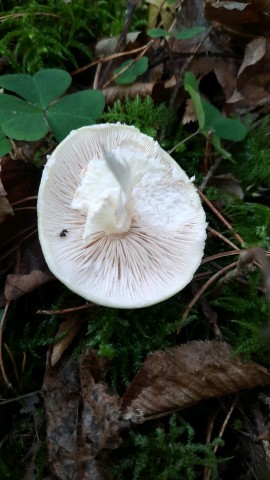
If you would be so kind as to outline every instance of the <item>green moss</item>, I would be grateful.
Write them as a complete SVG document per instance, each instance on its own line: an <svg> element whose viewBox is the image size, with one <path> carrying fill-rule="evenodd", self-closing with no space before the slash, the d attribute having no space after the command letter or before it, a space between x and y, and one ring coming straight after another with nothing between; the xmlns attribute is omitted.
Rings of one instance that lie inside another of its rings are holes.
<svg viewBox="0 0 270 480"><path fill-rule="evenodd" d="M134 100L127 97L122 103L119 99L114 103L113 107L109 107L107 112L103 115L103 119L107 122L118 122L136 126L139 129L143 132L151 136L155 137L163 124L165 115L169 116L169 112L164 104L157 106L155 106L153 99L149 96L143 99L137 95Z"/></svg>
<svg viewBox="0 0 270 480"><path fill-rule="evenodd" d="M7 18L0 23L0 54L6 57L14 71L33 74L38 70L45 67L64 67L69 62L76 68L78 56L82 56L86 59L91 57L90 43L100 36L117 35L121 32L125 16L126 2L122 0L118 2L111 2L107 0L95 0L90 2L86 0L79 0L67 2L60 0L49 0L42 2L35 0L21 1L14 6L11 1L10 8L2 11L1 15Z"/></svg>
<svg viewBox="0 0 270 480"><path fill-rule="evenodd" d="M258 126L255 129L251 130L245 141L238 145L234 145L232 151L233 157L236 163L232 168L232 169L235 174L242 182L245 187L251 187L253 191L260 188L267 188L269 191L270 179L270 135L269 131L270 123L270 116L265 116Z"/></svg>
<svg viewBox="0 0 270 480"><path fill-rule="evenodd" d="M117 458L117 460L112 466L112 470L115 479L120 480L128 479L133 480L193 480L197 478L202 478L204 466L210 468L213 480L217 477L217 468L218 462L212 448L217 444L223 444L223 441L214 441L207 445L200 443L196 443L194 439L195 434L194 429L178 415L171 415L167 428L163 427L158 427L147 435L133 431L121 449L122 458Z"/></svg>
<svg viewBox="0 0 270 480"><path fill-rule="evenodd" d="M219 314L219 324L222 332L226 340L233 345L235 353L240 353L248 360L252 359L265 364L270 363L269 348L268 344L269 338L269 331L267 334L267 327L270 316L270 304L266 296L260 290L263 283L261 273L259 272L251 272L244 278L242 282L236 281L223 287L220 293L216 299L211 301L211 305L215 307Z"/></svg>
<svg viewBox="0 0 270 480"><path fill-rule="evenodd" d="M177 295L171 299L154 306L143 309L133 310L120 310L103 307L97 307L88 323L86 340L82 341L81 348L89 347L96 348L101 356L106 356L113 359L111 373L110 371L111 385L117 389L121 389L121 385L128 385L134 375L141 365L147 354L158 349L164 349L176 344L176 328L178 327L180 319L175 313L179 308L179 300Z"/></svg>

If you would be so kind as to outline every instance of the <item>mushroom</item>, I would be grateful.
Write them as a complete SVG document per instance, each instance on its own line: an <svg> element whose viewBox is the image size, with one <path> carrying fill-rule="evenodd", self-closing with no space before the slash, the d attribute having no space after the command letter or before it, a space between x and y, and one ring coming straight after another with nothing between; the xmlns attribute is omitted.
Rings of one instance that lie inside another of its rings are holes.
<svg viewBox="0 0 270 480"><path fill-rule="evenodd" d="M73 291L88 300L101 305L122 308L137 308L144 307L163 301L181 290L189 283L200 264L203 254L206 235L205 215L200 199L192 182L176 162L151 138L134 127L120 124L100 124L81 128L72 132L58 146L48 160L42 176L38 197L38 227L41 246L49 268L60 281Z"/></svg>

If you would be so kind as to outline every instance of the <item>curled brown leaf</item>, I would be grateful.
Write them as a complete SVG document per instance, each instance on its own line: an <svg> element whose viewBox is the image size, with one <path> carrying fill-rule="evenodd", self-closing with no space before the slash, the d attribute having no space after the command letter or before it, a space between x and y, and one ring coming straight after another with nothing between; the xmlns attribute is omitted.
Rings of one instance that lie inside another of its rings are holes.
<svg viewBox="0 0 270 480"><path fill-rule="evenodd" d="M270 384L270 375L265 368L253 362L246 362L239 356L233 355L232 348L228 343L214 340L210 341L195 341L164 351L157 351L148 357L122 398L122 407L123 417L136 423L169 414L169 413L189 407L204 399L221 396L242 390Z"/></svg>

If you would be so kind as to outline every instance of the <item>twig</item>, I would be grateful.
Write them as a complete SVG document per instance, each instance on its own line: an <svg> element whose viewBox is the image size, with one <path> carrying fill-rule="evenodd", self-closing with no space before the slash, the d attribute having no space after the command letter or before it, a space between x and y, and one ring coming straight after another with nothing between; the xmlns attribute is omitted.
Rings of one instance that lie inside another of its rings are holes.
<svg viewBox="0 0 270 480"><path fill-rule="evenodd" d="M138 3L138 0L127 0L127 4L125 22L118 40L116 48L116 51L119 51L125 48L127 43L127 36L130 25L131 24L132 16L136 7Z"/></svg>
<svg viewBox="0 0 270 480"><path fill-rule="evenodd" d="M211 227L209 226L207 226L207 230L215 236L219 238L229 245L233 248L237 250L239 250L235 244L228 239L222 234Z"/></svg>
<svg viewBox="0 0 270 480"><path fill-rule="evenodd" d="M102 87L102 89L105 89L106 88L121 75L126 71L132 66L140 60L146 52L150 49L154 42L154 40L151 40L140 54L128 65L122 69L116 74L111 77L111 79L106 82Z"/></svg>
<svg viewBox="0 0 270 480"><path fill-rule="evenodd" d="M219 439L222 439L223 436L228 423L231 416L238 400L238 395L237 395L234 400L228 412L222 425L219 433L218 436ZM211 471L208 466L207 468L206 466L207 475L205 472L204 479L205 480L210 480L211 476ZM213 450L216 455L219 445L216 445Z"/></svg>
<svg viewBox="0 0 270 480"><path fill-rule="evenodd" d="M233 263L224 267L211 277L200 289L193 298L188 305L181 318L181 321L185 320L189 313L192 308L201 296L214 281L228 271L236 266L238 262L233 262ZM179 334L180 330L180 328L177 329L177 334Z"/></svg>
<svg viewBox="0 0 270 480"><path fill-rule="evenodd" d="M90 303L76 307L68 308L60 310L61 309L55 310L41 310L41 309L36 312L37 314L52 315L66 314L69 313L86 309L95 307L96 305L92 303Z"/></svg>
<svg viewBox="0 0 270 480"><path fill-rule="evenodd" d="M227 252L221 252L217 254L207 257L202 260L201 264L204 264L215 260L220 258L229 256L234 255L240 255L238 254L242 251L238 249L235 250Z"/></svg>
<svg viewBox="0 0 270 480"><path fill-rule="evenodd" d="M187 71L188 68L192 62L197 52L201 47L211 32L215 27L211 26L207 31L205 35L202 39L195 47L193 51L181 69L181 70L177 76L177 80L172 93L170 101L170 109L171 107L172 109L175 104L178 93L180 88L183 83L183 75L185 71ZM160 136L160 143L164 140L167 122L165 120Z"/></svg>
<svg viewBox="0 0 270 480"><path fill-rule="evenodd" d="M0 406L3 405L18 401L23 399L26 398L36 395L40 395L42 394L42 390L38 390L30 393L19 396L12 399L4 400L0 400Z"/></svg>
<svg viewBox="0 0 270 480"><path fill-rule="evenodd" d="M0 256L0 260L2 260L7 257L16 250L17 250L18 246L18 245L15 245L12 247L7 251ZM19 245L36 233L37 231L36 227L32 232L31 232L25 237L18 241ZM26 230L28 230L27 228Z"/></svg>
<svg viewBox="0 0 270 480"><path fill-rule="evenodd" d="M99 64L102 64L108 62L112 60L126 56L129 56L133 54L138 53L142 51L146 48L147 44L146 44L141 47L128 51L115 53L102 58L97 60L78 69L72 72L71 71L71 75L76 75L83 72L88 69Z"/></svg>
<svg viewBox="0 0 270 480"><path fill-rule="evenodd" d="M22 211L35 210L36 212L37 208L38 207L19 207L14 209L15 213L17 211Z"/></svg>
<svg viewBox="0 0 270 480"><path fill-rule="evenodd" d="M240 235L236 232L230 224L223 216L214 206L200 190L198 188L198 193L202 199L206 204L224 224L233 234L238 241L241 245L242 246L244 245L244 241Z"/></svg>
<svg viewBox="0 0 270 480"><path fill-rule="evenodd" d="M3 355L2 357L3 351L3 347L2 349L3 343L3 332L4 326L6 319L8 311L9 305L10 307L10 302L7 302L5 306L5 308L2 317L0 321L0 370L2 374L4 380L8 388L9 387L10 388L11 387L11 383L10 383L5 370L3 360Z"/></svg>
<svg viewBox="0 0 270 480"><path fill-rule="evenodd" d="M184 144L194 137L195 136L200 132L200 129L198 129L198 130L187 137L180 142L170 150L169 149L168 154L170 154L183 144Z"/></svg>
<svg viewBox="0 0 270 480"><path fill-rule="evenodd" d="M18 384L19 388L20 386L20 380L18 371L16 363L12 352L9 347L5 342L4 345L4 346L9 356L14 369L15 376L17 380Z"/></svg>
<svg viewBox="0 0 270 480"><path fill-rule="evenodd" d="M12 208L13 207L20 204L28 201L37 200L37 196L29 196L31 197L26 197L22 199L15 202L11 203Z"/></svg>
<svg viewBox="0 0 270 480"><path fill-rule="evenodd" d="M213 165L210 167L199 188L201 192L202 191L203 191L207 185L207 184L212 176L213 176L214 171L218 168L223 159L224 158L221 157L217 158Z"/></svg>
<svg viewBox="0 0 270 480"><path fill-rule="evenodd" d="M93 85L93 89L97 89L98 87L99 79L102 66L102 64L100 63L98 63L97 66L94 78Z"/></svg>

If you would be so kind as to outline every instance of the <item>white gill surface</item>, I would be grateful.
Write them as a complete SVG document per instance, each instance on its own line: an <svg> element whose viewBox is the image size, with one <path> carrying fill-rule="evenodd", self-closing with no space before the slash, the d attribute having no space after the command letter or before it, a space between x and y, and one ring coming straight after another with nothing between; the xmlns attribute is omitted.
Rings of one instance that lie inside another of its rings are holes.
<svg viewBox="0 0 270 480"><path fill-rule="evenodd" d="M166 299L185 287L200 264L203 253L206 234L205 215L195 188L185 173L169 155L164 152L154 140L142 134L134 127L108 124L82 128L73 133L59 145L48 161L41 182L38 200L39 235L42 248L49 267L56 276L73 291L91 301L104 305L123 308L136 308L150 305ZM104 159L104 151L112 154L111 160L115 159L123 165L123 183ZM69 230L65 237L59 237L62 229ZM114 200L105 203L112 193ZM101 227L105 217L106 227ZM76 205L78 198L82 203Z"/></svg>

